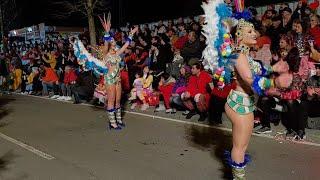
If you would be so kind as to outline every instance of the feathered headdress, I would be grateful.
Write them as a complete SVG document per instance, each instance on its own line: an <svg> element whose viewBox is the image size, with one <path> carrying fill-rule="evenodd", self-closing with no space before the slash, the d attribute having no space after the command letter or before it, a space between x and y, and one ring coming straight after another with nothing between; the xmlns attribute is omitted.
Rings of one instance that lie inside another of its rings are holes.
<svg viewBox="0 0 320 180"><path fill-rule="evenodd" d="M232 15L232 9L225 4L223 0L211 0L207 3L203 3L202 7L205 13L205 25L203 25L203 33L206 38L206 42L207 46L203 52L204 64L205 69L210 69L214 74L215 79L219 80L218 84L220 88L224 87L225 82L229 83L231 78L233 53L232 55L233 48L232 45L232 39L230 33L230 29L234 21L231 19Z"/></svg>
<svg viewBox="0 0 320 180"><path fill-rule="evenodd" d="M205 25L203 25L203 33L206 38L206 42L207 46L203 52L203 56L204 60L203 62L205 69L210 69L214 74L214 78L218 80L218 87L223 88L225 84L230 82L234 63L237 56L233 51L234 50L232 38L230 32L230 28L238 24L243 25L244 21L251 19L251 13L247 10L244 9L244 0L236 0L235 3L236 12L232 14L232 9L225 4L223 0L210 0L206 3L203 3L202 7L205 13Z"/></svg>

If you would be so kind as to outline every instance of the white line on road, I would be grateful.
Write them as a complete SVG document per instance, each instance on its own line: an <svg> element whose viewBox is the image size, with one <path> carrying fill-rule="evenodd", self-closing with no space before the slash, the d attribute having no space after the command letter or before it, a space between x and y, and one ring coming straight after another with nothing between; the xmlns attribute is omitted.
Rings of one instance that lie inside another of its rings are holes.
<svg viewBox="0 0 320 180"><path fill-rule="evenodd" d="M231 132L233 131L229 128L220 127L207 125L205 124L198 123L187 121L180 120L176 119L163 117L159 116L151 115L143 113L134 112L130 111L125 111L126 113L143 116L146 117L150 117L154 119L160 119L168 121L186 124L193 125L201 127L205 127L208 128L221 130ZM303 141L297 141L292 143L308 145L313 146L320 147L320 144L311 142ZM72 103L72 102L46 98L47 97L35 96L31 96L37 98L49 100L52 100L60 102L68 103ZM270 139L274 139L274 136L253 133L253 137L254 136L262 137ZM86 104L83 103L78 105L87 106L92 106L94 105ZM30 97L29 95L21 95L24 96ZM20 95L22 94L15 93L13 94ZM289 141L285 141L283 142L287 142Z"/></svg>
<svg viewBox="0 0 320 180"><path fill-rule="evenodd" d="M48 160L52 160L56 158L39 150L29 145L23 143L6 135L2 133L0 133L0 137L19 146L39 156L43 158Z"/></svg>

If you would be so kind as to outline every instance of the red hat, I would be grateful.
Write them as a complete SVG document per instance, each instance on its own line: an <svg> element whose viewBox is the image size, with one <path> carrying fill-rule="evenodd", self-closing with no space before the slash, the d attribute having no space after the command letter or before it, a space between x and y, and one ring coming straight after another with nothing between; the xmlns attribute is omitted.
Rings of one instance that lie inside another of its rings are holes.
<svg viewBox="0 0 320 180"><path fill-rule="evenodd" d="M319 0L314 0L314 2L310 3L309 6L311 10L317 10L317 9L319 6Z"/></svg>

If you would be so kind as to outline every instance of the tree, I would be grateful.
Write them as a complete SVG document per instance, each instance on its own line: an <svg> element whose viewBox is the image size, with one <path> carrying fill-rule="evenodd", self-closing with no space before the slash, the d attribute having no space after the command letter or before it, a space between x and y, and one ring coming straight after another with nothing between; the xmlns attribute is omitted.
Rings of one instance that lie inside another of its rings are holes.
<svg viewBox="0 0 320 180"><path fill-rule="evenodd" d="M90 39L90 43L91 45L95 45L97 44L96 37L96 32L95 21L94 16L102 12L109 10L110 5L110 1L108 0L76 0L72 1L64 0L57 0L53 2L52 3L53 7L55 7L56 11L51 15L54 17L60 19L65 19L69 17L73 14L78 12L82 13L85 17L87 17L89 29Z"/></svg>
<svg viewBox="0 0 320 180"><path fill-rule="evenodd" d="M0 38L4 46L6 52L6 42L4 41L4 37L6 33L14 27L19 13L20 11L17 9L16 2L15 0L0 0L0 34L1 34Z"/></svg>

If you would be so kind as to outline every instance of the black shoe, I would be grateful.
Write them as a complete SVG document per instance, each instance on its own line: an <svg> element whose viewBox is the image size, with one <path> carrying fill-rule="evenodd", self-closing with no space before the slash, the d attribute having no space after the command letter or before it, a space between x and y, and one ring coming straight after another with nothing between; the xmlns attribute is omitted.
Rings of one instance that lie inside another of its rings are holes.
<svg viewBox="0 0 320 180"><path fill-rule="evenodd" d="M297 132L297 136L296 134L295 140L301 140L305 139L305 132L303 130L300 130Z"/></svg>
<svg viewBox="0 0 320 180"><path fill-rule="evenodd" d="M190 111L186 116L186 119L191 119L194 115L198 114L194 111Z"/></svg>
<svg viewBox="0 0 320 180"><path fill-rule="evenodd" d="M261 123L259 122L255 122L254 124L254 128L255 128L261 125Z"/></svg>
<svg viewBox="0 0 320 180"><path fill-rule="evenodd" d="M287 129L286 132L286 139L287 139L291 140L295 138L297 134L296 132L290 129Z"/></svg>
<svg viewBox="0 0 320 180"><path fill-rule="evenodd" d="M205 113L200 113L200 118L197 120L200 122L202 122L206 120L207 116L207 114Z"/></svg>
<svg viewBox="0 0 320 180"><path fill-rule="evenodd" d="M259 129L255 131L255 133L260 134L264 134L271 133L272 132L271 127L268 127L264 126Z"/></svg>
<svg viewBox="0 0 320 180"><path fill-rule="evenodd" d="M211 125L222 125L222 120L213 120L215 121L210 120L209 123Z"/></svg>
<svg viewBox="0 0 320 180"><path fill-rule="evenodd" d="M99 101L99 99L98 98L94 98L90 100L89 104L93 105L97 105Z"/></svg>
<svg viewBox="0 0 320 180"><path fill-rule="evenodd" d="M73 104L80 104L80 101L74 101Z"/></svg>

